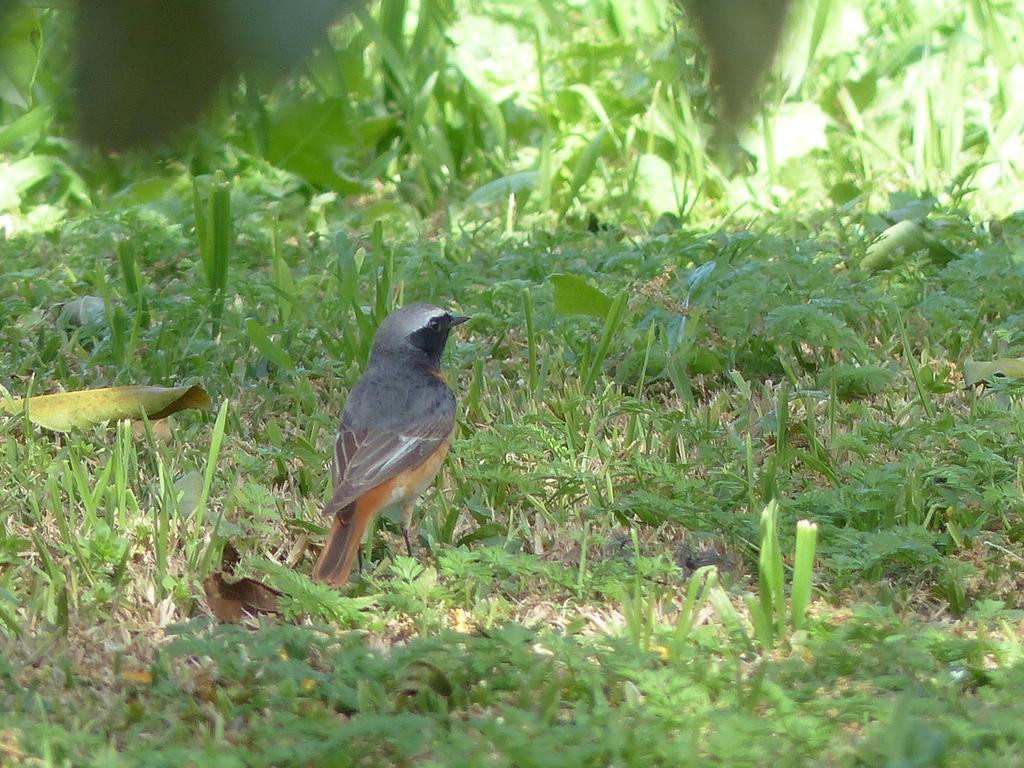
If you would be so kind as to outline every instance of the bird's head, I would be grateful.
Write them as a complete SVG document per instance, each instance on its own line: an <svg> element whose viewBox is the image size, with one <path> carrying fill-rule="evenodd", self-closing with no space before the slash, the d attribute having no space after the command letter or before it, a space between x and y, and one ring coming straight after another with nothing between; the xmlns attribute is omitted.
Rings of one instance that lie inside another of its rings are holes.
<svg viewBox="0 0 1024 768"><path fill-rule="evenodd" d="M434 369L438 368L451 329L469 320L468 316L454 315L450 312L430 304L418 303L400 308L386 317L376 332L371 359L391 354L411 354L413 358L428 364Z"/></svg>

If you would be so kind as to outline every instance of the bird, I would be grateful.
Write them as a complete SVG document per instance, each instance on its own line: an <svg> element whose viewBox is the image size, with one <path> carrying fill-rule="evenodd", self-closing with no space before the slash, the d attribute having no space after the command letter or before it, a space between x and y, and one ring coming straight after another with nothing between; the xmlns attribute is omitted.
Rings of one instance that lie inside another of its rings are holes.
<svg viewBox="0 0 1024 768"><path fill-rule="evenodd" d="M322 513L332 521L327 540L313 569L313 579L339 588L347 582L367 527L375 515L388 508L401 507L401 530L409 555L414 554L409 534L415 502L436 477L452 442L455 427L456 399L441 369L441 359L451 330L471 319L429 304L415 303L388 314L375 333L367 368L348 396L340 422L334 453L334 490Z"/></svg>

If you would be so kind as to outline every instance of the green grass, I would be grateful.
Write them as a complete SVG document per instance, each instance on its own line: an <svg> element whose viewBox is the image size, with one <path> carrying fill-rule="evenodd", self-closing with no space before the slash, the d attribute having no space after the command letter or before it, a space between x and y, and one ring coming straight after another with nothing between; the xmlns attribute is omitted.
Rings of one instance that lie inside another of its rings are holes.
<svg viewBox="0 0 1024 768"><path fill-rule="evenodd" d="M473 634L445 632L417 638L384 654L367 648L367 637L317 628L275 627L256 632L226 628L209 632L189 626L144 667L150 677L96 681L70 669L59 683L76 710L50 708L32 691L16 691L34 722L47 718L48 727L34 727L23 748L58 760L70 750L77 764L339 765L388 764L576 766L591 764L825 764L986 764L1019 756L1020 672L994 676L980 662L995 644L965 641L908 626L882 609L851 616L840 626L817 630L791 657L759 662L722 650L722 638L708 626L681 643L669 641L660 653L642 650L630 641L607 637L593 639L508 625ZM77 737L62 736L69 725Z"/></svg>
<svg viewBox="0 0 1024 768"><path fill-rule="evenodd" d="M26 6L15 13L0 117L0 384L14 396L117 384L202 384L215 406L151 425L114 424L55 436L18 417L0 416L0 765L673 765L1000 766L1023 762L1024 419L1020 383L1007 376L988 391L963 388L962 362L1024 357L1024 219L1019 214L1020 16L1012 2L816 2L798 8L758 120L735 141L716 134L704 50L669 8L655 3L585 2L564 10L546 5L391 0L343 24L291 82L228 93L202 128L158 154L101 159L66 142L65 14ZM394 516L377 524L362 575L341 593L311 582L337 418L367 358L375 325L397 304L430 300L473 316L452 342L444 365L461 404L456 441L440 478L419 504L419 557L406 558ZM278 588L280 614L229 628L212 621L202 586L229 544L241 554L235 571ZM813 563L799 520L818 526Z"/></svg>
<svg viewBox="0 0 1024 768"><path fill-rule="evenodd" d="M309 239L283 202L236 190L233 209L265 212L239 217L227 292L216 336L193 229L147 210L77 217L52 239L4 243L4 261L29 248L1 292L0 364L14 393L133 382L202 383L220 404L209 414L178 413L169 434L110 426L56 438L9 417L0 424L0 629L7 638L0 674L5 760L28 754L53 765L171 761L281 765L357 761L459 763L469 749L487 765L652 762L890 764L926 753L933 764L1002 764L1019 758L1020 620L1021 413L1016 400L978 395L959 386L959 360L1019 355L1020 225L1009 219L999 242L949 211L942 238L961 258L940 269L923 252L871 276L856 264L884 223L864 211L762 221L748 228L688 230L641 240L568 231L509 239L490 231L433 241L401 241L384 233ZM462 405L457 442L439 485L421 501L421 558L402 558L394 519L383 521L365 574L343 595L309 582L308 571L324 526L318 511L328 492L330 443L345 393L359 373L373 321L399 300L432 299L474 315L445 361ZM228 541L241 551L240 571L280 588L282 617L255 631L211 627L200 584ZM820 526L811 613L794 635L785 606L799 518ZM626 300L615 320L558 313L553 273L574 275ZM66 327L59 319L59 303L100 290L134 330L127 358L109 324ZM770 598L757 587L761 506L779 498L772 570ZM719 568L713 583L691 573L709 562ZM135 322L144 301L149 324Z"/></svg>

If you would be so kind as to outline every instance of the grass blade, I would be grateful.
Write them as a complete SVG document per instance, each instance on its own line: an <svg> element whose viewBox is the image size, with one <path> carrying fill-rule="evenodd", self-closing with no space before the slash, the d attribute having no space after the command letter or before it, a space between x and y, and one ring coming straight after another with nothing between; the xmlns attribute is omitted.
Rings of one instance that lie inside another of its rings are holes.
<svg viewBox="0 0 1024 768"><path fill-rule="evenodd" d="M624 290L616 298L607 313L601 337L596 348L583 382L583 392L590 392L602 370L603 366L611 347L613 339L618 333L621 327L627 307L627 295Z"/></svg>
<svg viewBox="0 0 1024 768"><path fill-rule="evenodd" d="M811 599L812 577L815 555L817 532L817 525L807 520L800 520L797 525L796 547L791 592L791 620L793 631L799 631L803 627L807 610Z"/></svg>

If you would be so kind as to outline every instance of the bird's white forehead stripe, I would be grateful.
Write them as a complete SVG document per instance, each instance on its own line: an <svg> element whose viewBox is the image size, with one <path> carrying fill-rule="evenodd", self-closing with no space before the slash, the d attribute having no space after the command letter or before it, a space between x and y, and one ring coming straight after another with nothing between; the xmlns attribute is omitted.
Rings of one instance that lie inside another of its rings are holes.
<svg viewBox="0 0 1024 768"><path fill-rule="evenodd" d="M411 333L427 326L431 320L443 318L446 314L445 310L432 305L410 305L393 313L385 322L400 332Z"/></svg>
<svg viewBox="0 0 1024 768"><path fill-rule="evenodd" d="M422 327L427 325L432 319L440 319L444 317L446 313L442 310L430 309L423 309L412 318L414 323Z"/></svg>

